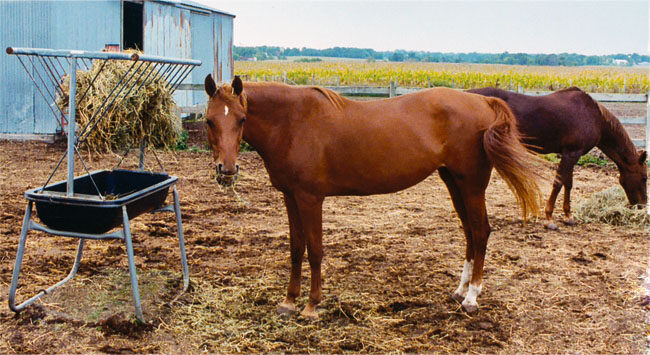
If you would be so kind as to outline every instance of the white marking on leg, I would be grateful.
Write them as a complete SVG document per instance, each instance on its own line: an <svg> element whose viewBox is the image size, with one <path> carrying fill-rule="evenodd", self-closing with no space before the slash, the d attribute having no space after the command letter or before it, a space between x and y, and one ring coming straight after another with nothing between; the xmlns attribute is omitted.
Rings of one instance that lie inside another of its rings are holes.
<svg viewBox="0 0 650 355"><path fill-rule="evenodd" d="M462 271L460 283L454 294L461 297L464 297L466 290L467 292L467 287L470 281L473 268L473 260L469 261L465 260L464 266Z"/></svg>
<svg viewBox="0 0 650 355"><path fill-rule="evenodd" d="M225 105L224 108L225 115L227 116L229 112L229 109L227 105Z"/></svg>
<svg viewBox="0 0 650 355"><path fill-rule="evenodd" d="M462 303L462 306L469 312L474 311L478 309L478 305L476 300L482 289L482 285L475 286L477 285L470 284L466 297Z"/></svg>

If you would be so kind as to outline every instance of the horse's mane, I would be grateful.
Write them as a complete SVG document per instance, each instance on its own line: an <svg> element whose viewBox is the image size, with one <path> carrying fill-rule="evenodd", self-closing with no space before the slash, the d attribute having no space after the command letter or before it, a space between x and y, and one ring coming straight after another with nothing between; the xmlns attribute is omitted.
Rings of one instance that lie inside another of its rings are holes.
<svg viewBox="0 0 650 355"><path fill-rule="evenodd" d="M245 91L245 90L238 96L234 95L234 90L231 85L227 83L224 83L217 87L217 95L228 104L233 104L239 101L239 102L246 111L248 107L247 97Z"/></svg>
<svg viewBox="0 0 650 355"><path fill-rule="evenodd" d="M598 109L604 121L610 129L609 133L617 139L617 144L623 148L631 149L634 153L635 149L635 146L624 127L615 115L608 110L604 105L594 99L588 94L579 88L575 87L567 88L556 92L581 92L585 99L594 104Z"/></svg>
<svg viewBox="0 0 650 355"><path fill-rule="evenodd" d="M596 104L605 122L607 123L611 130L611 134L616 137L620 139L619 143L623 143L624 147L630 148L635 151L634 144L630 138L627 132L624 127L614 114L611 113L605 106L598 102L592 99Z"/></svg>
<svg viewBox="0 0 650 355"><path fill-rule="evenodd" d="M313 86L309 88L313 90L314 90L326 97L329 101L333 105L338 109L341 110L343 107L344 100L342 96L339 94L329 89L324 88L316 86Z"/></svg>
<svg viewBox="0 0 650 355"><path fill-rule="evenodd" d="M305 89L315 91L326 98L333 106L340 110L343 108L344 101L345 99L339 94L329 89L316 86L310 86ZM218 88L218 92L223 100L230 103L236 102L237 98L233 93L233 89L231 85L227 83L223 83ZM272 82L255 82L254 86L281 86L290 87L290 86ZM245 109L247 109L247 102L246 91L245 88L240 98L240 102Z"/></svg>

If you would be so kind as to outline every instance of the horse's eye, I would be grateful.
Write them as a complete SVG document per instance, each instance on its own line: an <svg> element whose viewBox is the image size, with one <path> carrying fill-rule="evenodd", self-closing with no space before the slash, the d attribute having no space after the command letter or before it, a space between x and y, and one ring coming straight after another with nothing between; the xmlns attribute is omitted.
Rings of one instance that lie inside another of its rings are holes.
<svg viewBox="0 0 650 355"><path fill-rule="evenodd" d="M206 120L206 123L208 127L213 128L213 124L214 125L212 121L208 120Z"/></svg>

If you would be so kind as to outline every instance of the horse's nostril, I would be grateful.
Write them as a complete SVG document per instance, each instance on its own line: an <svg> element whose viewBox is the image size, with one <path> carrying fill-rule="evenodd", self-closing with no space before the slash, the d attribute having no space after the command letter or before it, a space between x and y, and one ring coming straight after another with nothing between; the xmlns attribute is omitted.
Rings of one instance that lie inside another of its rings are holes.
<svg viewBox="0 0 650 355"><path fill-rule="evenodd" d="M219 173L221 172L223 168L223 164L222 163L218 163L217 166L217 172Z"/></svg>

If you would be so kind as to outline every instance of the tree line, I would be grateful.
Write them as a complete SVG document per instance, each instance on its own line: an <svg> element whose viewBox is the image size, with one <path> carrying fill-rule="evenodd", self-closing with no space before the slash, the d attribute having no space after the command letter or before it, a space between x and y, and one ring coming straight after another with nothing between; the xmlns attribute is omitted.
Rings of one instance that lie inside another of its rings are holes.
<svg viewBox="0 0 650 355"><path fill-rule="evenodd" d="M422 62L503 64L530 65L559 66L602 65L633 65L650 62L650 56L636 54L586 55L573 53L545 54L512 53L506 52L496 54L471 52L467 53L451 53L397 50L393 51L377 51L367 48L356 48L336 47L324 49L302 48L287 48L271 46L259 46L253 47L233 46L233 60L253 59L257 60L286 59L294 56L317 57L327 57L365 59L369 61L388 61L401 62L405 61Z"/></svg>

